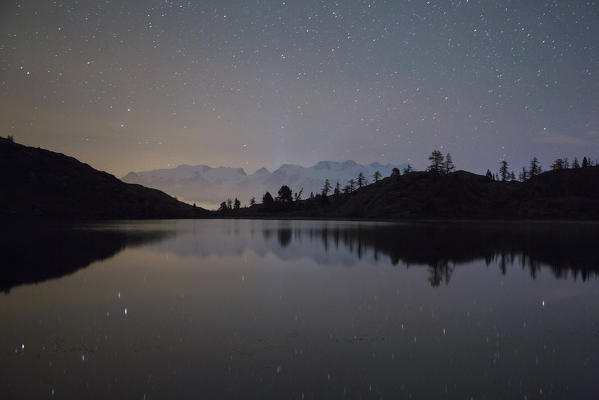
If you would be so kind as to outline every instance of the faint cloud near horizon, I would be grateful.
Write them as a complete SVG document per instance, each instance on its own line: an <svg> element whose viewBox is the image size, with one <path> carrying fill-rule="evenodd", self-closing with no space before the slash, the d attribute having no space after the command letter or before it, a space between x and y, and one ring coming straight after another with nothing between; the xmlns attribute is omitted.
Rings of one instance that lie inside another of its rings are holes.
<svg viewBox="0 0 599 400"><path fill-rule="evenodd" d="M582 146L586 145L590 142L583 138L573 136L564 134L556 133L543 133L532 137L531 142L538 144L563 145L570 146Z"/></svg>

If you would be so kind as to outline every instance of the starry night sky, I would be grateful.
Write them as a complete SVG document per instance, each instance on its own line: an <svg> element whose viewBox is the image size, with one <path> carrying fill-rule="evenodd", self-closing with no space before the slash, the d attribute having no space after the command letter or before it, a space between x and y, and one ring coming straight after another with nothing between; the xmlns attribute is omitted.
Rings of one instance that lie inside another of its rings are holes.
<svg viewBox="0 0 599 400"><path fill-rule="evenodd" d="M129 171L174 166L183 163L243 167L249 172L263 166L272 169L283 163L312 164L320 160L354 160L359 162L408 163L423 169L432 148L451 153L458 168L479 171L496 168L504 156L516 170L536 154L546 167L557 156L599 156L599 4L595 1L331 1L325 0L111 1L89 0L69 1L3 1L0 6L0 136L14 135L17 142L62 151L94 166L121 176Z"/></svg>

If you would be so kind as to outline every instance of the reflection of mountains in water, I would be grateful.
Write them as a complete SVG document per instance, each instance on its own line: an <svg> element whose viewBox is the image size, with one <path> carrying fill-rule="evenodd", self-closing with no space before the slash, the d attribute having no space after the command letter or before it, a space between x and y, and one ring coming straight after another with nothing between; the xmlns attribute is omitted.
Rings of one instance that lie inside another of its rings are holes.
<svg viewBox="0 0 599 400"><path fill-rule="evenodd" d="M157 250L171 252L181 257L230 256L241 256L247 249L262 257L270 253L284 261L305 258L323 265L354 265L362 259L377 262L386 256L393 265L403 264L407 267L415 265L429 266L431 285L436 286L443 282L448 282L455 266L478 260L485 260L486 264L497 263L505 274L509 265L519 265L528 269L533 280L542 267L549 267L557 278L570 276L584 280L599 273L599 256L595 248L595 243L599 233L599 224L594 223L506 222L405 223L393 224L316 221L221 220L204 222L191 232L187 232L174 238L152 246Z"/></svg>
<svg viewBox="0 0 599 400"><path fill-rule="evenodd" d="M173 253L179 257L238 256L249 250L262 257L272 253L282 261L306 258L323 265L353 265L363 260L375 263L385 258L395 265L426 265L429 271L429 280L432 286L448 283L456 266L478 260L485 260L486 264L496 263L504 274L510 265L520 265L528 270L533 280L541 268L549 267L556 278L572 276L584 281L599 274L599 254L595 245L599 232L599 224L571 223L428 223L382 224L311 221L263 221L208 220L204 221L183 221L166 225L162 223L146 225L133 224L68 227L33 226L5 227L0 230L0 250L2 254L2 268L0 278L0 290L8 291L16 285L39 282L72 273L94 262L109 258L128 247L150 244L155 251Z"/></svg>
<svg viewBox="0 0 599 400"><path fill-rule="evenodd" d="M575 279L580 276L583 281L599 273L599 254L596 245L599 232L599 224L563 223L414 223L406 224L336 226L302 230L282 227L275 233L281 247L289 246L291 242L305 235L320 239L326 252L333 246L337 249L342 246L361 259L369 252L376 261L383 255L388 256L393 266L402 263L408 267L412 265L425 265L429 267L431 285L437 286L443 281L448 282L456 265L484 259L487 265L496 261L505 275L508 265L518 264L528 269L533 280L542 266L548 266L556 278L567 277L569 271ZM264 230L264 236L270 237L275 232Z"/></svg>
<svg viewBox="0 0 599 400"><path fill-rule="evenodd" d="M127 247L138 246L151 242L159 241L173 234L166 230L133 230L76 228L72 227L30 225L32 226L4 227L0 232L0 249L2 249L2 262L4 266L1 271L0 280L0 290L7 292L14 286L30 283L35 283L69 274L87 266L93 262L107 259L115 255Z"/></svg>

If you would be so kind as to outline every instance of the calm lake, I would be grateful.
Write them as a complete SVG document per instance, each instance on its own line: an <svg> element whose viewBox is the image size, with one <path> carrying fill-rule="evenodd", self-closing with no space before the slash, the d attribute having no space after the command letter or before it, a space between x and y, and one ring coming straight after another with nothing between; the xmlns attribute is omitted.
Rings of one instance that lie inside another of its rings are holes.
<svg viewBox="0 0 599 400"><path fill-rule="evenodd" d="M63 226L5 226L0 236L3 262L0 286L0 397L4 399L44 398L122 398L131 399L264 398L319 399L324 398L595 399L599 398L599 225L582 223L373 223L317 221L169 220L165 221L106 222Z"/></svg>

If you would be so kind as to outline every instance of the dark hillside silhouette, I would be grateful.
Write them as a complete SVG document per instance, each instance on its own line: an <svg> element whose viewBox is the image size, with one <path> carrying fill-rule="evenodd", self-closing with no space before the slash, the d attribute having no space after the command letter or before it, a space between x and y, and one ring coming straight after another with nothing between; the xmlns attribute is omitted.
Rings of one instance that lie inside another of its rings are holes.
<svg viewBox="0 0 599 400"><path fill-rule="evenodd" d="M273 204L254 204L251 208L238 210L232 217L307 218L421 219L599 219L599 166L584 156L582 166L578 166L576 157L572 169L567 158L555 160L550 171L544 173L538 159L533 156L528 169L523 168L518 182L506 159L500 162L499 175L488 170L484 176L464 171L454 172L455 166L450 154L443 155L440 150L434 150L429 157L430 164L425 172L413 171L409 164L402 174L397 167L393 169L390 177L380 180L380 174L375 174L373 183L369 185L362 173L358 174L357 181L350 178L342 192L338 183L333 194L329 196L331 186L327 178L321 193L301 202L298 196L295 200L283 202L279 196ZM283 186L287 191L292 192L287 186Z"/></svg>
<svg viewBox="0 0 599 400"><path fill-rule="evenodd" d="M484 176L462 171L446 173L442 169L423 172L398 173L363 187L330 196L317 195L313 198L288 204L283 208L266 208L259 204L239 210L235 217L336 218L397 219L425 219L430 218L453 219L599 219L599 167L595 166L586 168L553 170L539 173L535 162L535 172L523 182L512 180L496 180L492 174Z"/></svg>
<svg viewBox="0 0 599 400"><path fill-rule="evenodd" d="M186 204L158 190L146 188L140 185L124 183L112 175L95 169L71 157L43 149L25 146L4 138L0 138L0 180L2 187L0 194L0 217L31 218L79 218L84 219L155 218L190 218L205 215L206 210Z"/></svg>

